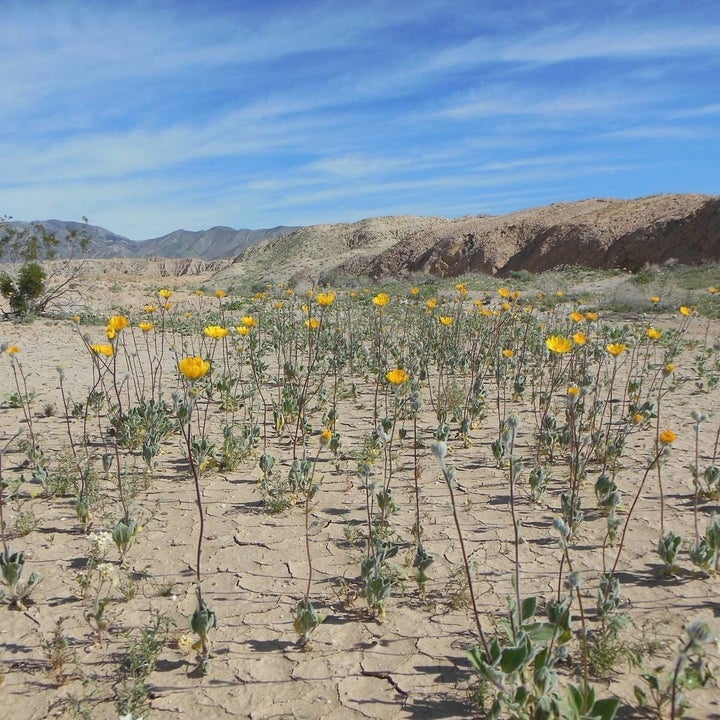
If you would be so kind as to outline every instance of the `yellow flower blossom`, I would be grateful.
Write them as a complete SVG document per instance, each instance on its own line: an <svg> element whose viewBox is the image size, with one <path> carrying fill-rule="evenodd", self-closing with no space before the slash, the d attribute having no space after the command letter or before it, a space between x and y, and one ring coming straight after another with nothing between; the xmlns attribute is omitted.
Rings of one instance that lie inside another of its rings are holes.
<svg viewBox="0 0 720 720"><path fill-rule="evenodd" d="M556 297L560 298L564 297L565 294L563 290L557 290L556 293Z"/></svg>
<svg viewBox="0 0 720 720"><path fill-rule="evenodd" d="M97 355L103 355L107 357L112 357L114 350L112 345L108 344L91 344L89 347L92 352Z"/></svg>
<svg viewBox="0 0 720 720"><path fill-rule="evenodd" d="M673 363L668 363L663 367L662 372L665 377L666 377L670 375L675 371L676 367L677 366Z"/></svg>
<svg viewBox="0 0 720 720"><path fill-rule="evenodd" d="M586 317L584 313L577 311L573 311L570 315L571 320L576 323L579 323L586 319Z"/></svg>
<svg viewBox="0 0 720 720"><path fill-rule="evenodd" d="M624 343L611 343L606 346L607 351L614 357L617 357L622 354L627 350L627 345Z"/></svg>
<svg viewBox="0 0 720 720"><path fill-rule="evenodd" d="M417 295L421 292L420 291L419 287L416 286L411 289L411 294L413 295Z"/></svg>
<svg viewBox="0 0 720 720"><path fill-rule="evenodd" d="M556 336L551 336L546 339L546 348L552 352L559 354L564 354L572 350L572 340L566 337L554 335Z"/></svg>
<svg viewBox="0 0 720 720"><path fill-rule="evenodd" d="M158 291L158 295L165 300L167 300L172 296L173 292L167 288L163 288Z"/></svg>
<svg viewBox="0 0 720 720"><path fill-rule="evenodd" d="M314 330L319 328L320 324L320 323L319 319L315 318L310 318L305 321L306 326L311 329Z"/></svg>
<svg viewBox="0 0 720 720"><path fill-rule="evenodd" d="M199 288L200 289L196 289L195 292L196 296L203 296L204 294L204 293L203 289Z"/></svg>
<svg viewBox="0 0 720 720"><path fill-rule="evenodd" d="M661 444L665 446L671 445L677 438L677 434L673 431L669 429L665 429L660 433L659 438Z"/></svg>
<svg viewBox="0 0 720 720"><path fill-rule="evenodd" d="M326 445L331 441L333 434L331 430L325 427L320 434L320 438L321 444Z"/></svg>
<svg viewBox="0 0 720 720"><path fill-rule="evenodd" d="M632 416L632 420L634 424L638 424L642 423L645 418L644 414L639 412L637 413L636 413Z"/></svg>
<svg viewBox="0 0 720 720"><path fill-rule="evenodd" d="M504 299L507 299L511 297L511 293L509 289L505 287L500 287L497 292L500 297Z"/></svg>
<svg viewBox="0 0 720 720"><path fill-rule="evenodd" d="M19 353L20 351L20 346L18 345L12 345L7 348L7 351L8 355L15 355Z"/></svg>
<svg viewBox="0 0 720 720"><path fill-rule="evenodd" d="M330 307L334 303L336 296L335 292L331 291L326 292L321 292L317 294L316 300L318 304L322 307Z"/></svg>
<svg viewBox="0 0 720 720"><path fill-rule="evenodd" d="M144 306L144 311L149 314L155 313L157 309L157 305L149 305L151 304Z"/></svg>
<svg viewBox="0 0 720 720"><path fill-rule="evenodd" d="M710 295L711 294L713 295L718 294L719 291L720 293L720 289L717 287L713 286L709 288Z"/></svg>
<svg viewBox="0 0 720 720"><path fill-rule="evenodd" d="M178 369L183 376L190 381L194 381L202 378L210 371L210 362L199 356L187 356L178 361Z"/></svg>
<svg viewBox="0 0 720 720"><path fill-rule="evenodd" d="M588 322L594 322L598 320L599 318L599 313L595 312L587 312L586 314L585 312L585 317Z"/></svg>
<svg viewBox="0 0 720 720"><path fill-rule="evenodd" d="M238 334L242 336L246 336L250 334L251 332L251 328L244 325L242 325L236 328Z"/></svg>
<svg viewBox="0 0 720 720"><path fill-rule="evenodd" d="M246 327L251 328L257 326L258 322L254 316L245 316L241 318L241 323Z"/></svg>
<svg viewBox="0 0 720 720"><path fill-rule="evenodd" d="M502 350L502 353L503 357L508 358L512 358L515 354L514 350L506 348Z"/></svg>
<svg viewBox="0 0 720 720"><path fill-rule="evenodd" d="M169 311L171 309L172 305L172 303L168 302L166 302L161 305L161 309L165 311Z"/></svg>
<svg viewBox="0 0 720 720"><path fill-rule="evenodd" d="M274 309L279 310L283 308L284 307L284 303L281 301L275 301L273 305Z"/></svg>
<svg viewBox="0 0 720 720"><path fill-rule="evenodd" d="M650 297L650 301L654 304L657 304L660 300L661 299L660 296L655 295Z"/></svg>
<svg viewBox="0 0 720 720"><path fill-rule="evenodd" d="M659 340L662 334L661 331L653 327L649 327L646 331L646 336L651 340Z"/></svg>
<svg viewBox="0 0 720 720"><path fill-rule="evenodd" d="M457 283L455 287L458 292L459 292L461 296L463 296L467 295L468 291L467 286L465 283Z"/></svg>
<svg viewBox="0 0 720 720"><path fill-rule="evenodd" d="M212 338L216 340L221 339L225 337L229 334L229 330L227 328L217 325L211 325L204 328L204 334L208 337Z"/></svg>
<svg viewBox="0 0 720 720"><path fill-rule="evenodd" d="M409 374L400 368L396 368L386 373L386 379L390 384L395 385L400 385L408 381L410 378Z"/></svg>
<svg viewBox="0 0 720 720"><path fill-rule="evenodd" d="M112 340L116 338L117 334L116 330L112 327L108 325L106 328L106 335L107 339Z"/></svg>
<svg viewBox="0 0 720 720"><path fill-rule="evenodd" d="M579 387L575 384L571 384L567 389L567 395L573 399L577 399L580 395L581 391Z"/></svg>
<svg viewBox="0 0 720 720"><path fill-rule="evenodd" d="M449 326L452 325L453 321L453 317L451 316L441 316L437 319L445 326Z"/></svg>
<svg viewBox="0 0 720 720"><path fill-rule="evenodd" d="M372 298L372 302L379 307L383 307L385 306L390 302L390 295L384 292L380 292Z"/></svg>
<svg viewBox="0 0 720 720"><path fill-rule="evenodd" d="M580 346L584 346L587 341L587 337L585 333L581 332L576 332L572 337L574 343Z"/></svg>
<svg viewBox="0 0 720 720"><path fill-rule="evenodd" d="M688 306L682 306L678 309L682 316L689 317L693 312L693 308L692 308Z"/></svg>
<svg viewBox="0 0 720 720"><path fill-rule="evenodd" d="M438 302L436 298L430 298L426 303L426 307L430 310L434 309L437 305L437 301Z"/></svg>
<svg viewBox="0 0 720 720"><path fill-rule="evenodd" d="M227 296L227 292L225 290L221 289L217 289L215 292L215 297L219 299L225 298Z"/></svg>
<svg viewBox="0 0 720 720"><path fill-rule="evenodd" d="M123 315L117 315L115 316L111 316L108 321L108 328L112 328L115 332L119 332L129 326L129 321L127 317Z"/></svg>
<svg viewBox="0 0 720 720"><path fill-rule="evenodd" d="M145 333L149 332L154 329L154 324L151 322L142 322L137 326Z"/></svg>

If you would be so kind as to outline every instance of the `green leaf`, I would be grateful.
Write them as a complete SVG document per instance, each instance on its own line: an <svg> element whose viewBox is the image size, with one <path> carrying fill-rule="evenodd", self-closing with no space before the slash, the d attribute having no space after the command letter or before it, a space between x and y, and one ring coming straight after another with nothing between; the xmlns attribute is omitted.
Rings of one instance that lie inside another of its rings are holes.
<svg viewBox="0 0 720 720"><path fill-rule="evenodd" d="M530 657L530 651L527 645L511 647L503 649L500 665L502 669L505 673L511 673L516 671L522 667L527 662Z"/></svg>
<svg viewBox="0 0 720 720"><path fill-rule="evenodd" d="M521 620L524 621L529 619L534 616L536 611L537 605L537 598L533 596L524 599L521 604Z"/></svg>
<svg viewBox="0 0 720 720"><path fill-rule="evenodd" d="M593 716L602 720L613 720L619 705L619 699L615 698L604 698L596 701L592 707L592 712Z"/></svg>

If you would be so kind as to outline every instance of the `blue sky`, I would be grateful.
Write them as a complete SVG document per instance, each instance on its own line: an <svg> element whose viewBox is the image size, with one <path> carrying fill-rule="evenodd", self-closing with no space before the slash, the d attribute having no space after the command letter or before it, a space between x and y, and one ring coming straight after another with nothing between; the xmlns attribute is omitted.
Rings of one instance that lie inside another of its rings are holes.
<svg viewBox="0 0 720 720"><path fill-rule="evenodd" d="M53 218L90 221L136 240L154 237L181 227L196 230L218 225L255 228L346 221L391 214L439 215L498 214L526 207L590 197L634 197L666 192L720 193L720 9L716 0L566 1L299 0L124 2L0 0L0 213L24 220Z"/></svg>

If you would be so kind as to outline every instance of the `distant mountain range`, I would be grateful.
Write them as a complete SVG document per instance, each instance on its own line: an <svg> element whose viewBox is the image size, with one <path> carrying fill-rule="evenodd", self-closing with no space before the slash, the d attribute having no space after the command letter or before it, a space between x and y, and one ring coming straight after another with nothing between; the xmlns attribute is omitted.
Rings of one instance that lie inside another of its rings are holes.
<svg viewBox="0 0 720 720"><path fill-rule="evenodd" d="M67 239L71 232L85 233L90 239L87 257L100 259L162 257L169 258L197 258L207 260L235 257L248 248L262 241L287 235L299 228L280 226L274 228L253 230L218 226L202 231L177 230L162 236L141 241L134 241L99 226L70 221L45 220L31 222L11 221L4 224L19 230L31 225L40 225L54 234L60 242L57 248L59 257L67 256L70 248ZM2 261L13 260L9 257L1 257Z"/></svg>
<svg viewBox="0 0 720 720"><path fill-rule="evenodd" d="M341 282L343 278L400 278L415 273L449 277L476 272L502 276L517 270L539 272L563 265L636 271L645 265L675 261L687 264L720 261L720 195L665 194L635 199L595 199L547 205L498 216L478 215L452 219L440 217L402 216L371 218L362 221L295 228L282 226L263 230L236 230L223 226L195 232L178 230L158 238L135 242L99 227L51 220L41 223L61 240L71 231L85 229L91 239L90 258L128 258L136 273L157 265L146 260L138 266L137 260L158 257L164 274L216 273L216 280L230 286L236 281Z"/></svg>

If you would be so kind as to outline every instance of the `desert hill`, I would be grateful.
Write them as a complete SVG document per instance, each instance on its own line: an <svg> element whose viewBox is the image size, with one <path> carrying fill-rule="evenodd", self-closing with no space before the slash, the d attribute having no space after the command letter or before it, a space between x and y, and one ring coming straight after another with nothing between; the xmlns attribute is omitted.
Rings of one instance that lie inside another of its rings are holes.
<svg viewBox="0 0 720 720"><path fill-rule="evenodd" d="M263 281L342 283L342 279L365 276L374 279L407 277L414 272L452 278L471 271L503 276L518 269L539 272L563 265L577 265L590 268L637 270L647 264L674 260L686 264L720 261L720 196L669 194L628 200L593 199L534 208L499 216L482 215L450 219L441 217L399 216L372 218L353 223L324 224L300 228L282 227L253 231L219 227L197 232L178 230L157 238L136 243L102 228L88 226L92 241L90 257L112 265L94 271L112 275L205 276L222 285ZM80 224L47 221L45 225L60 236L68 229L80 229Z"/></svg>
<svg viewBox="0 0 720 720"><path fill-rule="evenodd" d="M688 264L720 260L720 197L700 195L662 195L630 200L598 199L556 204L500 216L474 216L455 219L404 216L371 219L349 224L311 226L252 247L221 272L222 279L261 278L280 280L319 280L345 276L366 276L376 279L405 276L417 272L449 277L471 272L503 275L515 269L538 272L562 265L577 265L601 269L620 268L635 271L647 263L661 263L672 259Z"/></svg>

